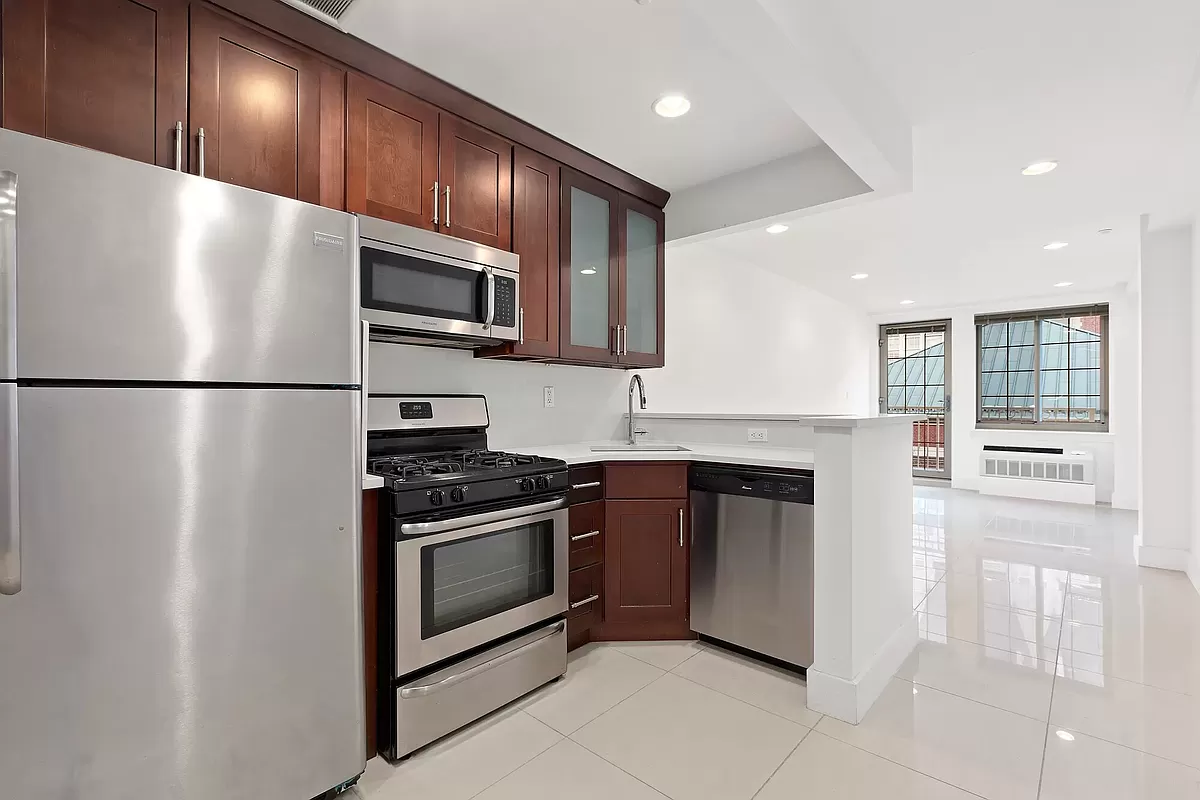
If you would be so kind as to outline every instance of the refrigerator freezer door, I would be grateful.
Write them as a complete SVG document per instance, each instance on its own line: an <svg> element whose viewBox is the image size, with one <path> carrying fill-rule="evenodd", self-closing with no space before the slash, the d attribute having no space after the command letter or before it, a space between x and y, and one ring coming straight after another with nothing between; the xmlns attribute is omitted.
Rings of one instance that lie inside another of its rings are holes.
<svg viewBox="0 0 1200 800"><path fill-rule="evenodd" d="M365 762L360 571L360 505L356 392L290 389L20 388L19 404L23 586L18 594L0 597L0 795L25 800L168 798L175 800L289 800L313 797L360 773Z"/></svg>
<svg viewBox="0 0 1200 800"><path fill-rule="evenodd" d="M0 131L0 175L15 176L16 203L4 204L0 194L0 211L16 210L16 378L328 384L358 385L358 276L353 215L9 131Z"/></svg>

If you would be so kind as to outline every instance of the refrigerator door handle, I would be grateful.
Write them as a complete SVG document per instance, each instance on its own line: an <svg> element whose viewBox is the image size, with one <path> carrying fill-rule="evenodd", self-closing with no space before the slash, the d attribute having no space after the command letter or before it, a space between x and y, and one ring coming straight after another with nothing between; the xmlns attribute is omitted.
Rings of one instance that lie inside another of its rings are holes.
<svg viewBox="0 0 1200 800"><path fill-rule="evenodd" d="M4 439L0 453L0 595L15 595L21 590L21 547L19 523L19 471L17 439L17 387L15 383L2 383L0 387L0 413L4 427Z"/></svg>
<svg viewBox="0 0 1200 800"><path fill-rule="evenodd" d="M16 347L17 227L18 175L10 170L0 170L0 336L3 340L0 344L0 380L16 378Z"/></svg>

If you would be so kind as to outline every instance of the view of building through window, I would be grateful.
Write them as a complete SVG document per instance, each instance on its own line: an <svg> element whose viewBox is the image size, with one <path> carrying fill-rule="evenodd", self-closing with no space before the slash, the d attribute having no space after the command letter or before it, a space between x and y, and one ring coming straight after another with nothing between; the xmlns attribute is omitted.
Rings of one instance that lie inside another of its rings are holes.
<svg viewBox="0 0 1200 800"><path fill-rule="evenodd" d="M976 318L978 346L978 422L985 424L1107 426L1107 306L1098 306L1085 309L1068 309Z"/></svg>

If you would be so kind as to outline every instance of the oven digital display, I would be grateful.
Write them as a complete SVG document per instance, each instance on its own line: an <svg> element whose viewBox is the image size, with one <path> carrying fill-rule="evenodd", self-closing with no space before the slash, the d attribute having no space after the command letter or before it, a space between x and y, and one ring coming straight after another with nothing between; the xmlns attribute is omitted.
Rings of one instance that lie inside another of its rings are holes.
<svg viewBox="0 0 1200 800"><path fill-rule="evenodd" d="M399 405L400 417L404 420L421 420L433 418L433 411L431 402L401 402Z"/></svg>

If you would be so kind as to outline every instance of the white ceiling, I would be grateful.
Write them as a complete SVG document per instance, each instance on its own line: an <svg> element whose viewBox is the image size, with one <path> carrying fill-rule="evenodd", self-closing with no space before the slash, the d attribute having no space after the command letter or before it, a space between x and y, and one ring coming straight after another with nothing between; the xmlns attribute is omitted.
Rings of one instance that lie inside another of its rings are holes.
<svg viewBox="0 0 1200 800"><path fill-rule="evenodd" d="M357 0L341 21L346 30L552 134L661 187L675 191L812 147L821 140L748 66L727 53L687 9L688 0L655 0L646 6L628 0ZM681 91L692 101L692 110L684 117L666 120L653 113L651 105L662 93Z"/></svg>
<svg viewBox="0 0 1200 800"><path fill-rule="evenodd" d="M609 161L673 191L811 147L822 138L877 191L825 207L807 208L721 231L696 244L733 258L749 259L869 312L893 313L902 299L916 300L910 311L1045 294L1059 281L1073 281L1070 291L1102 289L1131 281L1136 267L1139 214L1176 214L1200 208L1200 2L1189 0L1017 0L987 3L941 0L654 0L647 6L624 0L358 0L343 21L352 32ZM675 120L659 119L648 106L666 90L682 90L694 101L692 113ZM1059 170L1038 178L1020 176L1021 166L1046 157L1060 161ZM792 226L779 237L762 232L772 220ZM1068 240L1065 250L1044 252L1043 243ZM850 281L853 272L870 273L866 281ZM890 170L902 180L876 180Z"/></svg>
<svg viewBox="0 0 1200 800"><path fill-rule="evenodd" d="M870 197L831 211L779 218L792 226L786 234L769 236L759 226L709 241L710 245L793 277L839 299L872 312L897 312L902 299L916 300L908 311L916 318L927 308L1115 286L1133 279L1137 261L1139 215L1200 208L1200 127L1197 123L1197 84L1200 80L1200 5L1190 0L1091 0L1084 2L1013 0L1003 3L963 3L958 0L828 0L843 30L913 123L913 191L888 198ZM1060 169L1039 178L1020 175L1023 165L1046 158L1059 160ZM1041 246L1058 239L1071 245L1050 253ZM1073 281L1070 291L1052 288L1059 281ZM849 280L854 272L870 273L866 281ZM1112 234L1098 235L1100 227L1114 227Z"/></svg>

